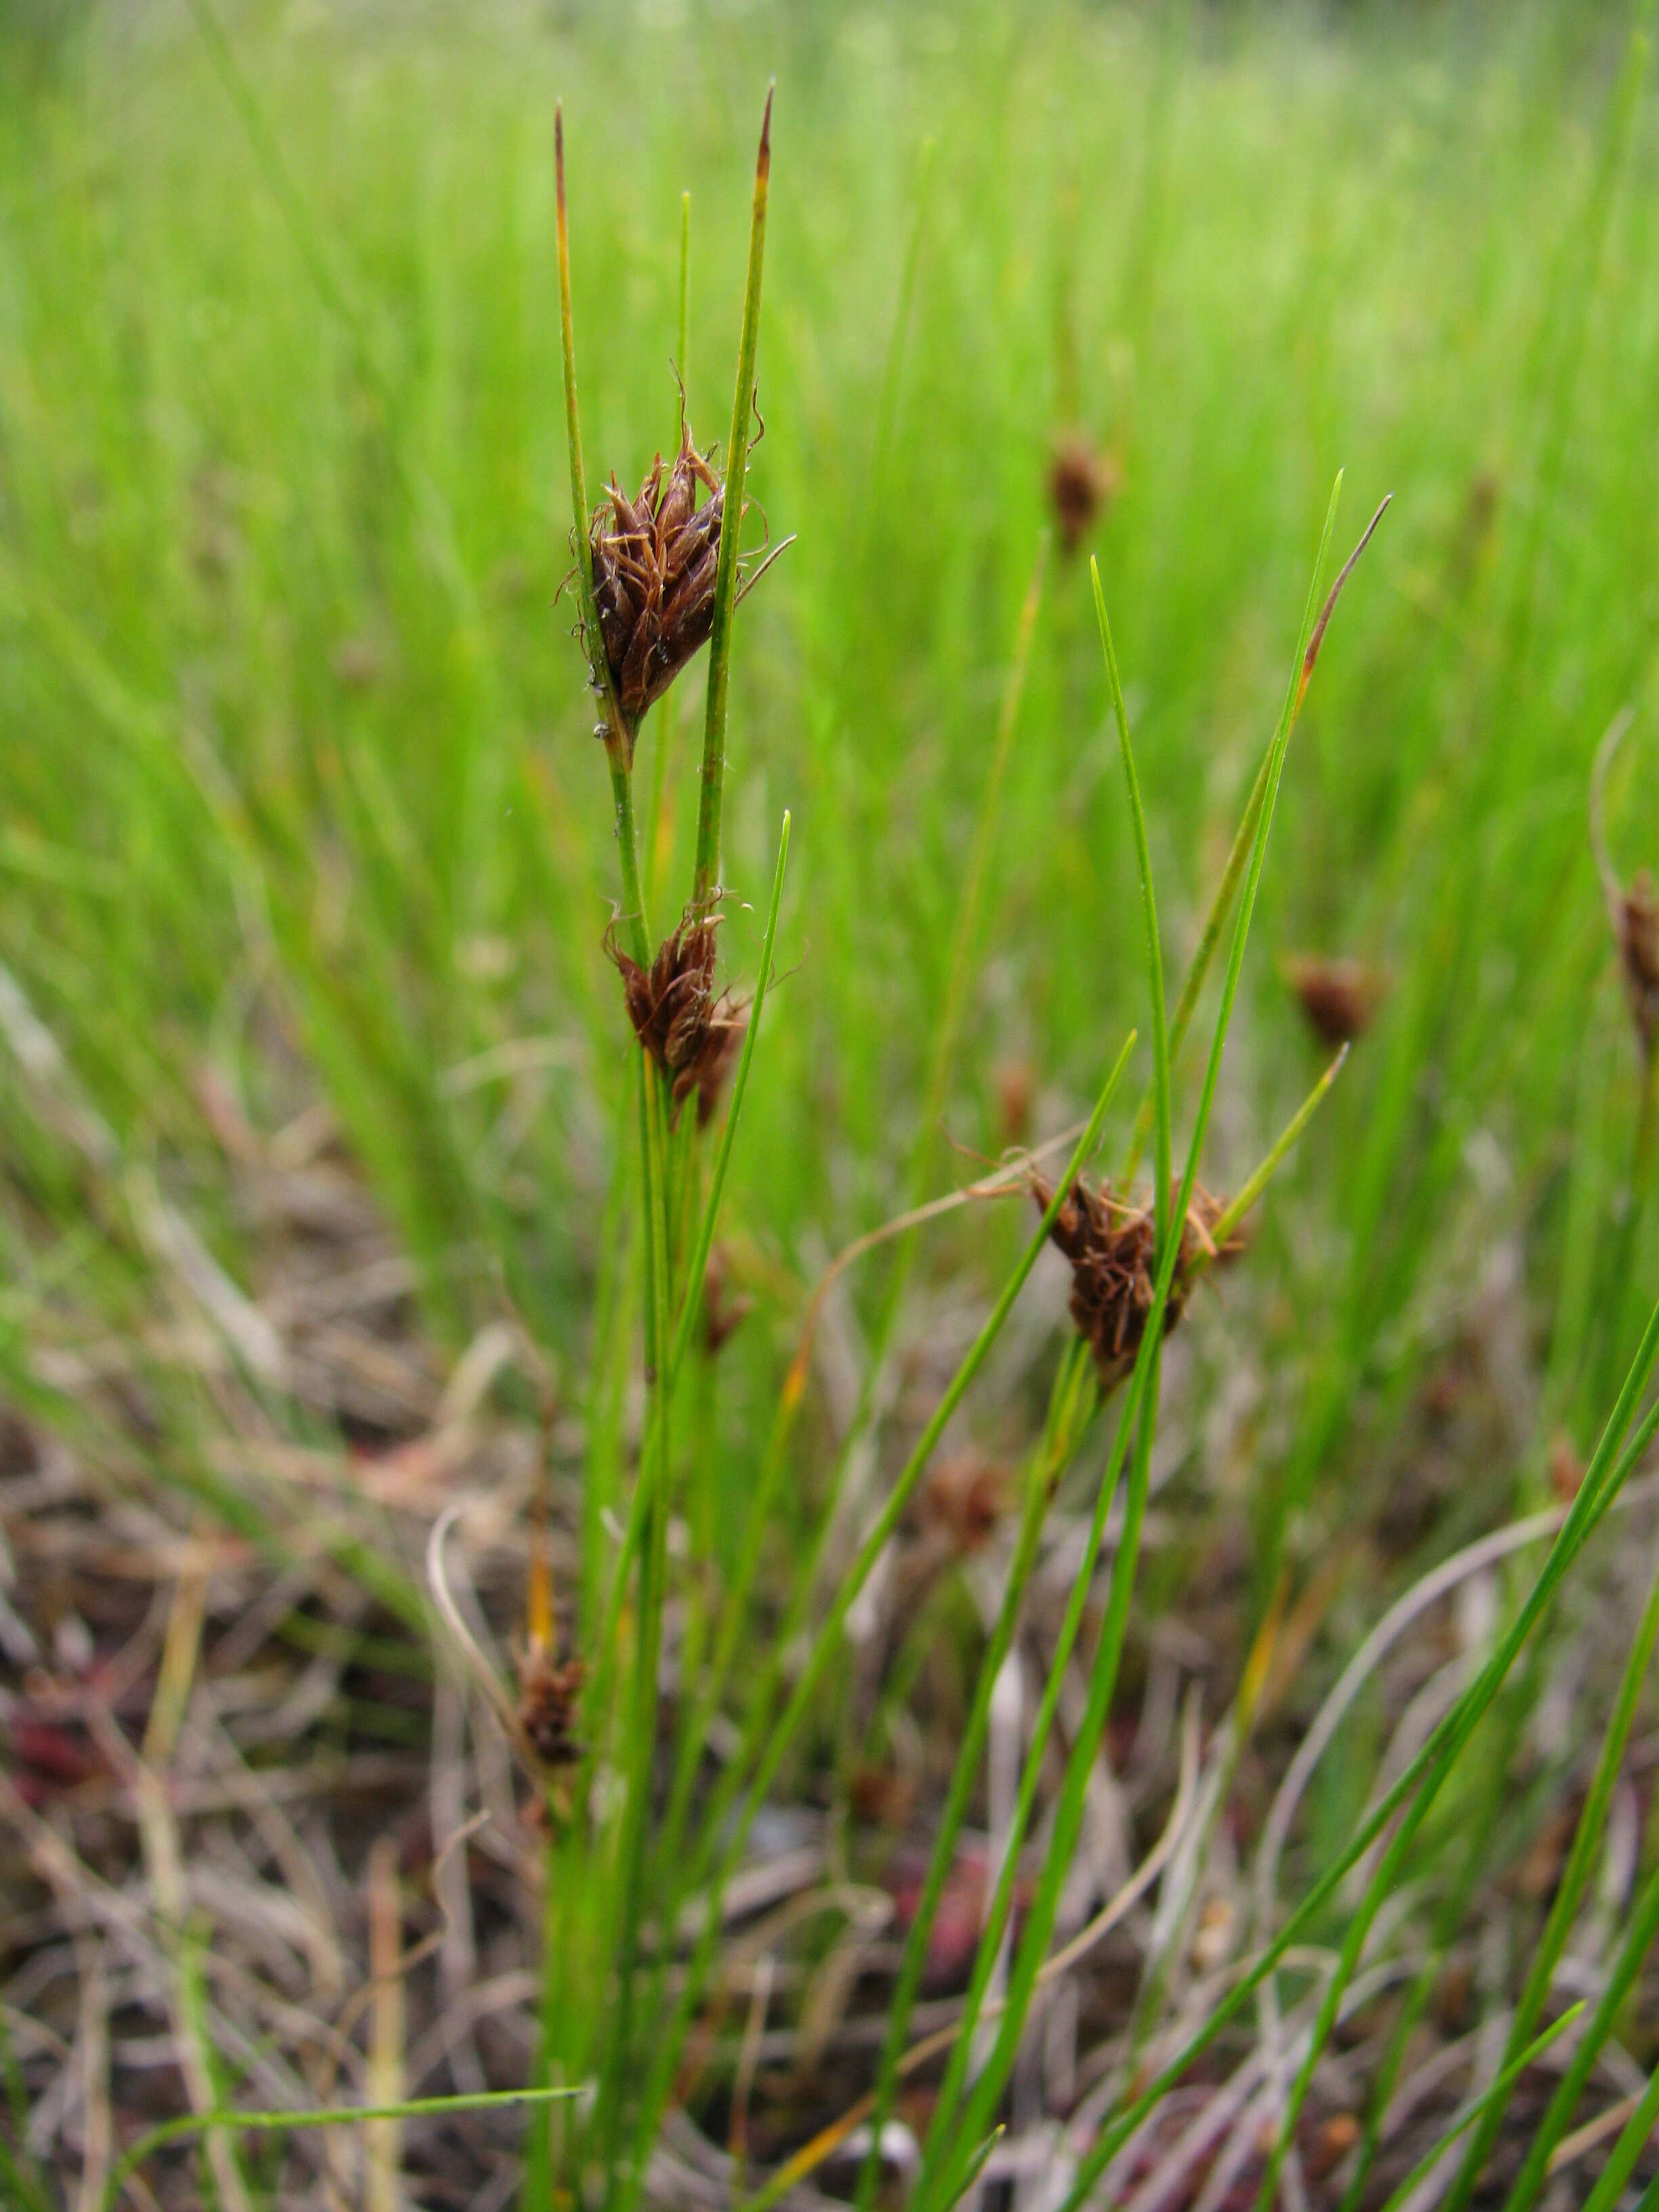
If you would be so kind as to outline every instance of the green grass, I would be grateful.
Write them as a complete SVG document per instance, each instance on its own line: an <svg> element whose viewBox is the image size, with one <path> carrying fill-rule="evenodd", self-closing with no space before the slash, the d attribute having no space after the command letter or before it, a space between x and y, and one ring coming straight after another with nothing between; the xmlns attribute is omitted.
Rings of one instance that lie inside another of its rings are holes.
<svg viewBox="0 0 1659 2212"><path fill-rule="evenodd" d="M844 1860L856 1747L870 1722L842 1633L949 1422L1025 1468L1017 1560L945 1692L918 1655L921 1724L944 1725L933 1853L880 2061L878 2110L896 2095L929 1927L978 1802L997 1675L1060 1486L1089 1535L1019 1782L1017 1833L1043 1825L1017 1923L1012 1858L935 2106L917 2202L947 2212L1008 2109L1103 1741L1221 1559L1237 1650L1213 1668L1229 1760L1255 1729L1260 1678L1311 1606L1303 1676L1275 1691L1273 1778L1383 1605L1460 1546L1548 1502L1560 1434L1590 1463L1544 1576L1502 1571L1492 1650L1424 1738L1370 1783L1321 1769L1279 1919L1249 1930L1255 1972L1198 2020L1151 1974L1134 2019L1170 2082L1262 1984L1305 2039L1281 2039L1264 2206L1383 1905L1412 1861L1431 1961L1379 2076L1389 2082L1468 1905L1522 1855L1512 1771L1539 1807L1583 1806L1554 1911L1517 1932L1501 2064L1536 2055L1553 1970L1606 1849L1655 1621L1586 1680L1577 1654L1617 1565L1605 1542L1563 1581L1644 1446L1659 1210L1651 1106L1587 835L1588 780L1602 732L1635 711L1608 786L1609 845L1625 877L1659 863L1659 127L1646 48L1622 9L47 12L0 30L0 1385L112 1494L228 1528L291 1573L318 1556L376 1601L363 1663L425 1621L410 1533L342 1481L335 1505L270 1475L226 1473L247 1437L337 1461L372 1423L307 1401L263 1320L272 1263L204 1073L258 1133L319 1101L415 1274L409 1324L444 1368L509 1317L534 1348L495 1387L521 1422L539 1395L573 1426L560 1449L562 1626L589 1662L590 1826L558 1796L548 1849L539 2062L556 2085L599 2081L532 2123L529 2200L602 2160L611 2203L631 2207L662 2107L729 2086L729 2057L688 2075L720 1929L711 1916L672 1976L659 1929L736 1866L772 1796L827 1804ZM1018 1201L965 1206L877 1244L841 1281L834 1329L855 1363L806 1354L826 1260L978 1170L947 1150L997 1155L1015 1073L1034 1097L1034 1133L1148 1157L1160 1300L1193 1182L1236 1191L1291 1122L1243 1263L1198 1301L1166 1358L1149 1329L1120 1407L1067 1344L1060 1299L1024 1337L1003 1326L1045 1240ZM772 538L795 541L736 613L727 542L714 642L643 724L596 744L569 516L678 433L672 361L701 445L724 427ZM642 957L718 879L726 969L754 989L776 948L738 1080L742 1125L671 1127L603 948L607 925ZM1352 954L1389 973L1376 1024L1305 1125L1326 1056L1279 973L1286 957ZM1082 551L1051 544L1048 464L1069 429L1111 453L1122 483ZM757 1310L714 1363L693 1354L704 1263L717 1236ZM1647 1960L1656 1837L1644 1834L1638 1925L1574 2063L1617 2030ZM1300 710L1303 652L1337 560L1385 494L1393 504L1342 600ZM756 129L775 76L763 301L746 260ZM1142 2074L1122 2066L1077 2190L1129 2142ZM569 179L571 315L562 331L552 116L562 97ZM76 1360L128 1346L143 1419L112 1390L76 1386ZM1067 1653L1085 1630L1088 1697L1044 1765ZM1470 2109L1460 2206L1510 2109ZM1517 2185L1516 2207L1574 2115L1564 2089ZM1601 1765L1550 1748L1547 1692ZM157 1317L189 1314L217 1364L178 1352ZM1332 477L1348 487L1344 520L1308 572ZM667 1621L684 1697L655 1729ZM711 1780L701 1749L718 1719L737 1748ZM1176 1455L1143 1553L1157 1449ZM1173 1961L1200 1882L1159 1936Z"/></svg>

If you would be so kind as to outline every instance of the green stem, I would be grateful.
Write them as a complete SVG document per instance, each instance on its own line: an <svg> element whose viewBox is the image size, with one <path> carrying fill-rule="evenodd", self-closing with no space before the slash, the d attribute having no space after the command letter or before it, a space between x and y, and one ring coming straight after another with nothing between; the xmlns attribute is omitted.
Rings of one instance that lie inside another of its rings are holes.
<svg viewBox="0 0 1659 2212"><path fill-rule="evenodd" d="M1627 1658L1613 1711L1602 1740L1595 1769L1567 1861L1517 2004L1505 2051L1506 2061L1525 2043L1543 2008L1559 1963L1588 1885L1659 1629L1659 1574L1656 1574L1635 1638ZM1487 2114L1471 2142L1445 2203L1446 2212L1464 2212L1502 2122L1501 2110Z"/></svg>
<svg viewBox="0 0 1659 2212"><path fill-rule="evenodd" d="M931 1418L836 1591L786 1707L772 1730L731 1826L711 1887L710 1906L690 1968L685 1976L674 2019L662 2037L641 2106L638 2142L641 2151L653 2138L691 2014L706 1984L720 1928L719 1899L744 1846L750 1826L836 1651L848 1613L891 1536L946 1425L989 1354L1030 1273L1043 1249L1060 1206L1085 1163L1091 1157L1134 1038L1127 1039L1041 1222ZM636 2155L625 2205L631 2209L642 2179L641 2159Z"/></svg>
<svg viewBox="0 0 1659 2212"><path fill-rule="evenodd" d="M1070 1419L1087 1364L1086 1347L1074 1337L1057 1369L1045 1435L1030 1465L1024 1514L996 1623L980 1665L974 1701L954 1766L921 1898L907 1939L896 1984L889 2003L887 2029L870 2130L870 2145L860 2175L857 2202L861 2212L872 2204L880 2170L880 2141L891 2110L913 2006L926 1961L929 1936L955 1857L956 1849L988 1733L990 1707L996 1680L1012 1644L1048 1507L1062 1467L1074 1446Z"/></svg>
<svg viewBox="0 0 1659 2212"><path fill-rule="evenodd" d="M724 507L716 578L692 903L700 908L712 898L718 888L732 623L736 603L751 406L753 398L770 160L769 134L773 94L769 88L757 165L744 317L733 410L724 483Z"/></svg>
<svg viewBox="0 0 1659 2212"><path fill-rule="evenodd" d="M1170 1043L1166 1018L1164 975L1149 844L1121 686L1097 559L1091 555L1090 565L1092 592L1125 775L1139 870L1146 938L1149 983L1152 1018L1153 1091L1156 1172L1154 1188L1155 1250L1161 1253L1170 1230L1168 1213L1170 1195L1171 1159Z"/></svg>

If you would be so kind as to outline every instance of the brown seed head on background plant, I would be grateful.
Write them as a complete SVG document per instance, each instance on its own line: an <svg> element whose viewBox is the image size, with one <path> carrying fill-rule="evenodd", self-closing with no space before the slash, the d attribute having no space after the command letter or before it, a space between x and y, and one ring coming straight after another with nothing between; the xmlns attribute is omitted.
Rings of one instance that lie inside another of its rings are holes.
<svg viewBox="0 0 1659 2212"><path fill-rule="evenodd" d="M1100 510L1110 502L1121 486L1121 470L1114 456L1099 452L1082 433L1074 432L1063 436L1054 447L1048 477L1049 497L1064 551L1073 555L1079 550Z"/></svg>
<svg viewBox="0 0 1659 2212"><path fill-rule="evenodd" d="M717 998L714 990L716 917L689 908L674 931L664 940L647 971L609 939L607 946L622 975L627 1012L639 1041L669 1083L676 1110L695 1090L698 1094L700 1120L708 1119L746 1022L746 1012L726 993Z"/></svg>
<svg viewBox="0 0 1659 2212"><path fill-rule="evenodd" d="M1386 974L1355 960L1299 956L1285 962L1285 974L1312 1030L1321 1041L1334 1047L1350 1042L1367 1031L1388 989L1389 979Z"/></svg>
<svg viewBox="0 0 1659 2212"><path fill-rule="evenodd" d="M1620 896L1614 917L1625 988L1644 1059L1651 1063L1659 1047L1659 899L1650 872L1642 869Z"/></svg>
<svg viewBox="0 0 1659 2212"><path fill-rule="evenodd" d="M1073 1266L1073 1285L1068 1308L1074 1325L1091 1349L1102 1390L1109 1393L1130 1375L1140 1346L1154 1297L1155 1222L1152 1207L1114 1195L1109 1185L1093 1187L1079 1176L1054 1218L1049 1237ZM1164 1334L1176 1328L1190 1295L1200 1258L1225 1260L1243 1249L1243 1239L1233 1237L1218 1249L1210 1233L1224 1210L1220 1202L1200 1188L1194 1191L1164 1312ZM1045 1211L1054 1197L1054 1186L1033 1171L1030 1184L1038 1208Z"/></svg>
<svg viewBox="0 0 1659 2212"><path fill-rule="evenodd" d="M576 1734L577 1706L586 1673L582 1661L574 1657L559 1662L544 1644L534 1644L520 1662L518 1717L531 1745L545 1766L555 1767L575 1764L582 1756L582 1747Z"/></svg>
<svg viewBox="0 0 1659 2212"><path fill-rule="evenodd" d="M1634 709L1627 706L1611 721L1597 748L1589 778L1589 825L1591 846L1614 934L1626 994L1642 1056L1651 1069L1659 1053L1659 898L1650 873L1640 868L1628 886L1623 884L1609 854L1604 816L1604 788L1611 762L1634 720Z"/></svg>

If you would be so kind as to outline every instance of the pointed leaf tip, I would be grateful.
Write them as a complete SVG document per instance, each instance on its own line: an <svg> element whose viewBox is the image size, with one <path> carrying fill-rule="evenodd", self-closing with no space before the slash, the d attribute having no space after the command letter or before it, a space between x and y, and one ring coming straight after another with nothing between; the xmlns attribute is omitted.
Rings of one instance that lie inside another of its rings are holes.
<svg viewBox="0 0 1659 2212"><path fill-rule="evenodd" d="M769 173L770 150L769 137L773 104L775 89L775 80L769 82L766 100L757 163L757 172L763 178Z"/></svg>

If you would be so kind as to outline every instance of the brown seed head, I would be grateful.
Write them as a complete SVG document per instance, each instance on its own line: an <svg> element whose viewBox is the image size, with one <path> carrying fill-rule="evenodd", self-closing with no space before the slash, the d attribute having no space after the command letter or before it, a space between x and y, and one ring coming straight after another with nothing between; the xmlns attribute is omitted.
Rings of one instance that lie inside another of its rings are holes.
<svg viewBox="0 0 1659 2212"><path fill-rule="evenodd" d="M1052 1224L1050 1239L1072 1264L1073 1285L1069 1309L1075 1328L1091 1347L1103 1392L1109 1393L1132 1372L1154 1299L1155 1219L1152 1206L1115 1196L1109 1185L1092 1187L1080 1176L1068 1193ZM1200 1256L1225 1260L1243 1249L1243 1238L1235 1237L1217 1249L1210 1233L1224 1209L1219 1201L1200 1188L1194 1188L1163 1320L1166 1335L1177 1325L1190 1295ZM1040 1210L1046 1210L1054 1195L1053 1186L1035 1171L1030 1177L1032 1194Z"/></svg>
<svg viewBox="0 0 1659 2212"><path fill-rule="evenodd" d="M614 478L590 526L595 596L606 660L623 712L633 726L710 635L725 501L725 485L709 455L699 454L683 417L679 450L669 465L657 454L635 501L628 498Z"/></svg>
<svg viewBox="0 0 1659 2212"><path fill-rule="evenodd" d="M1331 1047L1349 1043L1367 1031L1389 988L1389 977L1383 972L1354 960L1300 957L1286 961L1285 974L1316 1036Z"/></svg>
<svg viewBox="0 0 1659 2212"><path fill-rule="evenodd" d="M939 1462L931 1473L920 1498L920 1516L925 1527L943 1536L955 1554L965 1557L979 1552L990 1539L1008 1504L1012 1478L1010 1468L971 1449Z"/></svg>
<svg viewBox="0 0 1659 2212"><path fill-rule="evenodd" d="M535 1644L520 1664L519 1719L537 1755L548 1767L575 1764L582 1756L582 1747L575 1731L578 1701L586 1670L579 1657L559 1662L545 1646Z"/></svg>
<svg viewBox="0 0 1659 2212"><path fill-rule="evenodd" d="M665 939L647 971L608 938L607 947L622 975L627 1012L639 1041L670 1083L673 1106L677 1110L694 1090L699 1094L699 1117L707 1121L746 1023L746 1012L727 993L716 999L714 988L717 916L689 908L676 929Z"/></svg>
<svg viewBox="0 0 1659 2212"><path fill-rule="evenodd" d="M1064 550L1070 555L1078 552L1098 513L1115 497L1121 485L1121 469L1114 455L1100 453L1081 432L1063 436L1055 446L1050 466L1048 485L1050 501Z"/></svg>
<svg viewBox="0 0 1659 2212"><path fill-rule="evenodd" d="M1659 1045L1659 901L1650 873L1642 869L1619 897L1615 917L1619 950L1627 998L1644 1058L1651 1061Z"/></svg>

